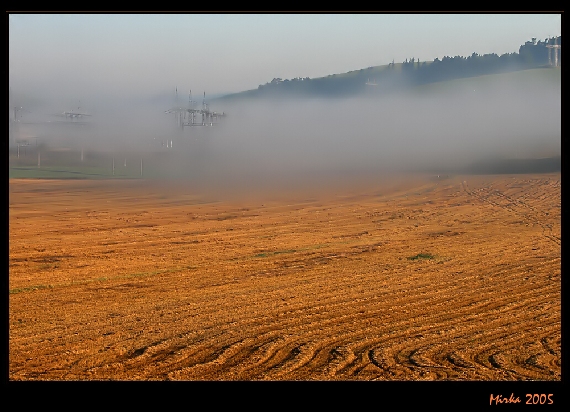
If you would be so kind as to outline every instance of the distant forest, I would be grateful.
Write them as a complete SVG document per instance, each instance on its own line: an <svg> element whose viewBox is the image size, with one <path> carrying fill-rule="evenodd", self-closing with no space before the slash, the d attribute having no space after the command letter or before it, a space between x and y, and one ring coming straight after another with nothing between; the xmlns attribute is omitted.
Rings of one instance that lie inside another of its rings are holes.
<svg viewBox="0 0 570 412"><path fill-rule="evenodd" d="M374 92L386 92L400 90L406 87L454 79L543 67L549 65L549 49L545 46L557 44L561 46L561 36L556 38L548 38L543 41L538 41L534 38L520 46L518 53L507 53L500 56L494 53L481 55L474 53L467 57L459 56L452 57L444 56L441 60L437 58L431 62L422 62L413 57L398 64L393 62L384 66L377 66L341 74L330 75L326 77L311 79L307 77L288 80L275 78L270 82L259 86L257 90L251 90L226 97L238 96L247 97L299 95L326 96L343 96L361 93L371 89L368 85L374 85ZM561 61L561 48L558 48L558 65ZM551 61L554 65L554 49L551 53Z"/></svg>

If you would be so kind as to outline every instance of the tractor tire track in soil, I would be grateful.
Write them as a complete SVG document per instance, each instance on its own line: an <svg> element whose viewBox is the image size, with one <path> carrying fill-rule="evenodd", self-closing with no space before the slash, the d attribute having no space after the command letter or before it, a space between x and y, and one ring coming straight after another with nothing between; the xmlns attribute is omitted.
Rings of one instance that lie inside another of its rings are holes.
<svg viewBox="0 0 570 412"><path fill-rule="evenodd" d="M553 225L548 218L551 212L543 211L541 207L546 206L546 210L555 210L556 206L561 204L560 194L551 198L547 197L550 190L541 190L541 185L551 186L555 188L559 187L560 181L550 182L537 182L536 179L522 181L529 186L523 193L515 192L518 198L508 195L502 190L490 186L479 188L474 191L469 190L466 181L462 182L463 189L470 195L482 201L490 204L522 218L532 224L539 225L542 229L543 235L550 240L560 245L561 241L560 234L560 225L556 226L556 235L553 231ZM529 196L536 196L537 203L536 207L525 200ZM524 188L519 182L518 188Z"/></svg>
<svg viewBox="0 0 570 412"><path fill-rule="evenodd" d="M9 286L10 380L561 380L560 174L528 175L410 176L398 185L381 179L357 193L290 193L264 201L202 198L186 190L169 191L164 186L126 182L10 180Z"/></svg>

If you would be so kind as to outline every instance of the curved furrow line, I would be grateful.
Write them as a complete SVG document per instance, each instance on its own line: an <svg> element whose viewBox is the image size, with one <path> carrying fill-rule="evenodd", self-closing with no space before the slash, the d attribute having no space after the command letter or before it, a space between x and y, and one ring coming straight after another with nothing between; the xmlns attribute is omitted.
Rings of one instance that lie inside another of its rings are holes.
<svg viewBox="0 0 570 412"><path fill-rule="evenodd" d="M511 363L506 355L504 351L493 351L493 353L488 357L488 361L493 368L499 369L500 373L505 375L507 379L511 380L516 376L521 376L517 372L510 368Z"/></svg>
<svg viewBox="0 0 570 412"><path fill-rule="evenodd" d="M279 325L279 323L275 322L275 323L272 327L272 328L279 329L287 329L287 326L283 325ZM323 326L318 319L313 322L310 323L318 326L315 327L321 327ZM212 325L209 327L213 328L217 328L222 325ZM337 316L336 320L337 322L339 318ZM347 319L349 320L352 318L350 317ZM371 315L374 315L372 312ZM326 313L325 316L326 318Z"/></svg>
<svg viewBox="0 0 570 412"><path fill-rule="evenodd" d="M407 324L415 332L410 333L404 328L398 333L392 335L388 334L380 338L372 339L366 339L361 343L355 344L355 339L363 338L363 333L366 335L364 337L374 334L370 330L364 331L358 336L352 336L347 340L348 346L345 350L353 355L349 358L345 358L342 363L330 366L328 371L329 375L339 376L354 375L367 366L368 363L375 366L385 372L390 373L397 365L393 358L387 355L394 349L394 345L399 345L399 342L408 342L409 344L410 339L416 341L420 339L424 336L433 333L433 328L430 326L419 328ZM410 334L420 332L424 332L416 334L414 338L410 338ZM377 346L382 344L381 349Z"/></svg>
<svg viewBox="0 0 570 412"><path fill-rule="evenodd" d="M246 369L251 376L251 370L256 369L274 367L278 363L282 363L297 356L301 351L301 347L306 349L302 351L305 355L300 358L301 365L312 360L318 348L311 349L311 344L302 346L295 342L301 337L305 340L309 339L313 335L319 336L320 330L322 326L318 320L310 323L299 325L298 321L294 320L290 324L286 325L276 323L269 328L262 323L262 329L256 331L250 327L246 328L254 335L258 336L262 333L276 335L274 334L286 331L289 340L281 340L282 349L276 342L271 346L271 350L265 347L263 356L258 356L257 360L253 359L249 359L243 363L249 364L255 362L252 366L248 366ZM262 365L264 363L270 364L274 365ZM299 338L290 339L295 336ZM237 371L238 375L242 372ZM283 368L287 370L288 366ZM291 335L292 331L295 335Z"/></svg>
<svg viewBox="0 0 570 412"><path fill-rule="evenodd" d="M248 330L251 334L256 335L269 331L280 330L285 330L294 331L295 328L309 330L314 324L316 328L321 324L321 320L317 319L310 322L306 322L300 325L299 324L298 318L293 316L286 319L280 319L271 315L267 315L260 318L246 318L244 323L237 324L236 327L242 328L244 330ZM216 329L222 327L222 323L209 325L210 327ZM326 318L326 314L318 317ZM350 319L351 316L349 312L347 315Z"/></svg>
<svg viewBox="0 0 570 412"><path fill-rule="evenodd" d="M551 376L553 380L560 380L560 374L558 371L561 369L560 358L555 356L551 354L542 352L543 353L534 353L524 360L525 368L531 370L535 371L535 375L540 376L546 375Z"/></svg>
<svg viewBox="0 0 570 412"><path fill-rule="evenodd" d="M262 346L272 343L276 338L273 338L261 343L255 338L249 337L228 342L218 342L214 349L210 352L208 357L199 362L189 365L187 361L172 363L161 365L157 365L169 379L186 379L195 380L232 379L231 367L242 364L250 356L251 352ZM155 371L150 372L155 376ZM237 377L233 376L234 380Z"/></svg>
<svg viewBox="0 0 570 412"><path fill-rule="evenodd" d="M560 373L560 365L555 364L560 361L560 357L543 351L537 352L530 352L527 350L520 348L509 350L508 355L511 363L510 367L522 375L528 376L529 379L536 379L537 375L545 379L559 379Z"/></svg>
<svg viewBox="0 0 570 412"><path fill-rule="evenodd" d="M132 350L121 356L116 356L112 362L105 358L99 361L89 369L89 373L94 376L104 375L105 376L113 376L117 379L124 379L129 376L131 371L137 371L141 375L144 371L144 375L150 378L146 370L149 364L154 360L152 355L143 351L143 347L133 351ZM189 347L180 345L166 350L159 355L161 362L169 358L181 356L178 353L188 348L191 354L185 354L179 362L181 363L188 362L201 362L209 351L210 345L203 344Z"/></svg>
<svg viewBox="0 0 570 412"><path fill-rule="evenodd" d="M350 352L352 355L350 359L346 359L346 362L334 371L334 375L343 379L355 379L362 373L370 373L371 368L376 372L377 370L369 356L371 349L377 344L374 339L365 339L363 342L356 346L356 345L349 344ZM385 344L389 344L390 341L384 341Z"/></svg>
<svg viewBox="0 0 570 412"><path fill-rule="evenodd" d="M432 361L432 357L428 356L428 353L434 348L434 344L430 344L423 346L419 347L409 352L408 358L408 362L412 364L417 367L424 368L446 368L446 367Z"/></svg>
<svg viewBox="0 0 570 412"><path fill-rule="evenodd" d="M445 354L445 360L451 364L454 369L464 370L465 369L475 369L479 366L465 358L459 350L455 350Z"/></svg>
<svg viewBox="0 0 570 412"><path fill-rule="evenodd" d="M343 337L342 341L347 344L340 346L337 344L330 350L329 363L322 368L323 375L330 379L343 379L343 374L339 371L342 371L357 361L357 357L353 350L350 348L351 336L349 333Z"/></svg>
<svg viewBox="0 0 570 412"><path fill-rule="evenodd" d="M441 324L432 324L432 326L423 329L423 336L429 336L429 332L433 332L433 330L438 330L445 329L445 323ZM486 332L483 334L490 337L486 339L496 339L493 337L504 339L506 335L505 332L500 331L493 333ZM355 355L353 354L351 362L345 361L343 365L337 369L334 373L342 373L342 369L349 369L352 365L350 363L354 361ZM406 337L410 335L411 331L408 333L404 332L400 334L400 340L407 342L403 345L409 345L409 337L406 341ZM462 333L463 328L457 330L451 335L447 334L445 339L448 341L453 339L453 335L457 335ZM385 365L390 365L385 356L383 359L384 368L388 367ZM354 342L357 338L356 336L352 336L347 340ZM414 347L408 351L417 350L420 348ZM351 353L355 354L359 350L352 350ZM436 341L441 346L441 338ZM436 364L445 364L440 361L436 361ZM477 325L472 325L473 329L477 328ZM392 337L390 341L398 338L396 337ZM385 340L383 344L384 345L388 344ZM502 322L508 323L508 319ZM429 322L425 322L424 324L429 324ZM405 350L405 347L401 350Z"/></svg>
<svg viewBox="0 0 570 412"><path fill-rule="evenodd" d="M493 354L488 357L489 361L493 367L498 367L510 373L518 378L532 379L538 376L547 377L554 375L550 371L546 374L544 369L538 373L525 362L528 355L527 351L521 349L521 344L527 343L527 336L521 333L518 337L510 337L506 339L501 339L501 344L503 341L507 344L499 350L497 348L497 353ZM461 370L461 368L477 369L481 367L476 362L469 359L469 353L475 350L473 347L462 350L456 349L459 345L454 342L453 345L443 345L439 351L435 351L430 357L431 360L441 365L445 365L449 364L452 368ZM447 346L454 349L449 353ZM479 345L484 342L478 342ZM487 336L487 340L491 339Z"/></svg>
<svg viewBox="0 0 570 412"><path fill-rule="evenodd" d="M377 368L382 371L382 375L388 374L388 375L392 376L396 375L392 372L392 370L395 364L392 357L388 356L388 351L384 347L380 347L374 346L368 350L368 358L373 365Z"/></svg>
<svg viewBox="0 0 570 412"><path fill-rule="evenodd" d="M139 374L147 379L162 379L164 375L160 373L149 375L147 371L148 367L146 365L151 362L154 365L167 361L176 356L182 350L187 346L180 344L174 344L168 342L158 345L138 348L128 354L129 360L141 356L146 353L148 357L139 358L135 363L134 361L129 364L129 368L125 368L126 362L124 361L109 363L107 357L103 357L98 354L93 355L89 357L81 359L77 366L78 371L84 370L90 376L96 377L99 372L104 371L108 371L115 369L114 373L117 379L121 379L119 370L125 372L125 369L135 369L139 370ZM141 365L137 365L137 363L142 363L142 371L139 369Z"/></svg>
<svg viewBox="0 0 570 412"><path fill-rule="evenodd" d="M212 327L214 327L213 325Z"/></svg>
<svg viewBox="0 0 570 412"><path fill-rule="evenodd" d="M217 364L231 358L241 352L241 347L249 345L252 338L246 338L242 339L224 335L220 335L220 337L212 342L212 338L201 345L192 344L188 342L177 342L181 340L175 338L168 340L168 344L163 350L150 352L142 369L150 376L168 376L169 372L182 366L187 367L191 365Z"/></svg>
<svg viewBox="0 0 570 412"><path fill-rule="evenodd" d="M490 340L489 336L488 344L480 343L477 346L466 351L466 356L478 365L480 369L490 373L498 379L536 379L537 377L541 379L552 379L552 374L548 371L537 376L536 370L524 365L524 361L520 361L521 365L519 371L512 369L512 366L504 355L505 351L510 351L526 339L522 337L510 344L497 349L496 341ZM560 329L560 324L553 324L549 333L555 332ZM507 336L500 336L501 342L510 338Z"/></svg>
<svg viewBox="0 0 570 412"><path fill-rule="evenodd" d="M462 370L456 370L438 365L426 365L423 360L418 360L418 353L422 350L421 348L408 350L404 353L400 352L394 347L375 347L369 350L369 357L374 365L379 369L377 376L373 376L371 380L446 380L453 379L466 380L466 374L464 368L470 366L465 363L459 361L460 357L456 355L453 357L457 363L461 365ZM405 363L406 357L409 363L405 365L397 359L403 359Z"/></svg>
<svg viewBox="0 0 570 412"><path fill-rule="evenodd" d="M405 380L417 380L426 376L426 372L430 372L447 376L443 370L435 371L430 367L426 368L423 364L418 362L413 358L413 354L414 354L421 349L414 346L410 348L409 343L405 342L403 348L401 344L394 347L388 352L393 360L392 370L398 370L401 372L393 374L397 376L399 374L406 376Z"/></svg>
<svg viewBox="0 0 570 412"><path fill-rule="evenodd" d="M291 332L300 333L307 337L314 330L318 332L326 328L333 330L344 325L352 325L356 321L362 322L367 319L376 320L381 315L385 314L384 310L372 311L368 310L368 313L361 314L352 312L347 307L347 314L343 315L338 309L334 310L330 313L324 312L317 318L309 322L305 321L302 325L298 325L298 318L290 318L281 322L275 321L270 325L265 322L261 322L262 326L268 329L279 330L286 330ZM252 330L251 324L247 330ZM468 307L466 310L470 310ZM258 333L263 330L259 330Z"/></svg>
<svg viewBox="0 0 570 412"><path fill-rule="evenodd" d="M236 379L242 379L246 376L253 380L264 379L271 379L269 376L272 370L286 364L300 354L304 344L299 342L289 336L282 338L274 339L256 344L253 350L248 350L244 356L248 357L244 365L238 365L238 367L226 369L226 365L219 363L210 362L183 368L179 371L170 372L169 377L176 379L230 379L230 377ZM254 360L255 364L251 365L252 357Z"/></svg>
<svg viewBox="0 0 570 412"><path fill-rule="evenodd" d="M302 375L306 375L305 371L296 371L305 367L312 372L315 368L322 368L323 359L328 360L327 348L330 348L331 353L335 355L334 348L342 340L349 341L362 332L339 334L338 330L344 330L342 325L335 324L331 324L329 328L325 328L322 324L313 329L306 328L306 331L300 331L295 335L289 335L290 339L286 343L286 347L280 348L279 353L274 353L272 358L267 356L261 361L266 363L264 365L260 362L254 367L258 370L273 370L266 375L268 376L280 376L291 375L293 371ZM337 352L333 359L339 359L340 352ZM287 332L291 332L291 328L286 328ZM323 339L323 336L327 337L334 336L333 338L327 338Z"/></svg>
<svg viewBox="0 0 570 412"><path fill-rule="evenodd" d="M266 356L258 361L255 365L247 368L248 372L264 379L291 379L292 376L305 375L300 369L308 369L312 372L315 368L315 365L305 366L314 363L321 364L328 361L327 351L326 348L333 345L339 338L333 334L334 338L329 338L329 333L322 329L316 329L313 331L308 331L301 334L289 335L287 340L283 341L281 347L274 347L271 356ZM333 326L330 330L336 330ZM289 328L284 330L290 332Z"/></svg>
<svg viewBox="0 0 570 412"><path fill-rule="evenodd" d="M503 372L514 378L521 379L535 379L539 378L545 380L555 379L557 374L552 369L540 368L537 370L536 365L529 364L528 359L536 358L536 354L530 358L526 358L525 354L521 354L519 350L501 350L493 352L489 357L488 360L492 367L499 369Z"/></svg>
<svg viewBox="0 0 570 412"><path fill-rule="evenodd" d="M393 360L389 367L392 372L392 376L399 375L393 371L400 368L400 374L404 374L409 377L410 373L418 379L427 377L417 373L423 368L432 371L431 378L440 379L457 379L461 380L470 379L489 379L489 372L478 363L469 360L469 351L461 352L455 350L450 352L444 349L448 346L447 342L440 345L423 346L418 348L414 346L412 348L405 346L397 350L396 347L391 348L392 354L390 357L390 352L385 350L382 358L385 370L391 356ZM427 352L431 350L436 352L438 356L431 355ZM518 379L525 375L514 372ZM415 375L408 370L416 371ZM418 359L418 353L423 355ZM450 345L453 349L456 344ZM440 358L446 362L438 360ZM493 357L492 361L497 361ZM429 365L426 361L430 361Z"/></svg>
<svg viewBox="0 0 570 412"><path fill-rule="evenodd" d="M331 330L331 332L324 332L324 339L319 336L315 336L315 354L310 360L299 367L295 372L299 379L340 379L331 372L336 370L341 363L351 359L355 354L345 347L348 343L346 336L342 336L336 333L333 338L325 338L335 331ZM369 332L366 328L363 332Z"/></svg>
<svg viewBox="0 0 570 412"><path fill-rule="evenodd" d="M256 344L250 347L244 347L247 351L235 355L231 363L218 357L220 371L215 375L221 379L274 379L278 376L284 375L311 361L317 354L319 345L312 342L306 342L306 338L310 338L311 333L300 335L290 335L291 329L268 331L265 342L262 337L255 338ZM286 335L280 336L279 333L287 331ZM238 357L242 360L238 363L234 362ZM185 374L191 373L187 368ZM205 376L202 371L199 376Z"/></svg>
<svg viewBox="0 0 570 412"><path fill-rule="evenodd" d="M283 348L274 347L271 356L266 355L263 359L259 359L256 364L246 367L248 374L253 375L257 378L270 379L284 378L289 379L314 379L322 374L322 369L331 359L338 358L340 354L334 352L334 348L342 338L338 335L337 325L329 328L322 328L311 330L295 335L288 335L288 339L283 341Z"/></svg>
<svg viewBox="0 0 570 412"><path fill-rule="evenodd" d="M558 347L559 348L561 348L561 342L559 334L558 336L552 337L546 337L542 338L540 342L546 351L551 354L557 356L561 356L561 354L560 349L557 350L552 347L554 345Z"/></svg>
<svg viewBox="0 0 570 412"><path fill-rule="evenodd" d="M505 314L511 311L509 308L501 308L501 310L494 313L487 313L487 312L472 314L467 313L462 317L463 321L459 328L454 333L454 338L455 340L461 337L461 334L465 334L464 341L468 338L474 339L476 336L471 333L467 333L466 330L480 330L485 324L485 329L491 328L495 329L503 323L507 323L507 327L509 324L509 317L504 319L495 317L505 312ZM427 337L429 331L430 332L447 329L446 325L452 325L446 320L442 321L440 316L433 316L429 317L424 317L422 320L425 325L429 325L429 328L422 329L423 335ZM492 316L495 320L491 323L485 320ZM446 338L451 340L451 335ZM559 318L553 321L558 322ZM521 323L525 319L520 319ZM448 319L452 320L453 318L449 317ZM496 327L492 325L496 323ZM405 322L402 325L404 328ZM456 341L454 344L458 344Z"/></svg>
<svg viewBox="0 0 570 412"><path fill-rule="evenodd" d="M371 376L375 373L386 379L398 379L402 376L407 376L407 379L443 379L460 378L466 372L454 370L447 365L433 360L428 355L430 350L435 350L442 345L446 345L450 338L441 336L434 340L427 329L423 334L419 334L412 342L404 333L395 342L384 341L380 347L375 343L370 344L366 349L370 362L379 369L374 372L367 372ZM346 366L344 373L358 373L361 368L355 368L355 364ZM413 342L422 343L414 346Z"/></svg>
<svg viewBox="0 0 570 412"><path fill-rule="evenodd" d="M228 369L226 375L239 380L257 380L264 379L264 373L270 366L279 357L279 353L286 347L289 340L289 335L279 335L280 331L272 331L267 334L275 337L264 340L260 338L256 340L256 344L250 348L243 362Z"/></svg>
<svg viewBox="0 0 570 412"><path fill-rule="evenodd" d="M409 380L414 378L410 376L410 369L402 367L396 362L392 347L387 347L383 346L381 347L374 347L369 350L369 358L374 365L379 369L379 380Z"/></svg>
<svg viewBox="0 0 570 412"><path fill-rule="evenodd" d="M108 369L113 366L117 366L121 369L131 370L136 369L145 369L145 365L177 358L182 362L188 364L189 362L198 363L207 361L211 354L214 350L211 341L224 335L224 331L211 331L201 336L199 330L192 340L188 342L188 336L181 334L171 335L162 339L158 342L147 344L143 336L142 342L137 345L122 343L126 341L118 341L114 346L117 347L130 348L126 350L121 350L117 356L115 356L116 362L110 364L107 359L103 361L102 367Z"/></svg>
<svg viewBox="0 0 570 412"><path fill-rule="evenodd" d="M146 376L159 376L169 377L171 369L180 370L186 370L198 368L201 366L208 365L215 361L220 355L232 345L228 344L222 346L209 342L203 344L184 347L176 353L172 353L172 357L165 362L164 359L160 364L155 364L150 356L146 359L140 359L141 364L137 369L142 370Z"/></svg>
<svg viewBox="0 0 570 412"><path fill-rule="evenodd" d="M299 340L293 342L293 345L289 344L277 353L272 360L271 365L266 364L267 367L263 374L263 379L272 380L279 380L284 379L288 380L293 379L299 379L295 377L295 371L315 357L317 353L313 343L304 341L305 336L301 336Z"/></svg>
<svg viewBox="0 0 570 412"><path fill-rule="evenodd" d="M379 326L372 323L367 323L365 319L360 322L364 327L357 326L352 328L345 328L341 325L335 328L332 324L329 330L321 329L311 336L303 336L311 339L310 348L312 352L307 351L305 357L291 367L295 379L309 379L317 377L321 379L351 379L363 372L369 374L371 369L377 369L369 357L369 347L381 341L386 343L394 337L388 337L389 334L405 336L409 333L409 328L403 329L398 333L387 332L384 325ZM430 327L411 328L426 332ZM355 331L350 332L338 333L347 329ZM356 347L352 344L357 341ZM332 336L334 338L326 338ZM350 372L346 371L350 368Z"/></svg>
<svg viewBox="0 0 570 412"><path fill-rule="evenodd" d="M338 371L337 373L344 379L357 379L364 378L364 376L368 376L373 372L375 377L376 368L369 357L370 351L368 344L366 347L361 346L357 351L353 352L354 359L344 367L345 368L340 369L340 375Z"/></svg>
<svg viewBox="0 0 570 412"><path fill-rule="evenodd" d="M381 369L381 374L399 375L393 371L396 363L386 355L399 342L406 342L424 339L424 336L433 336L436 341L443 339L437 332L441 327L431 325L425 326L410 325L406 322L397 332L386 331L384 327L369 328L343 335L344 346L337 346L332 349L336 355L330 363L324 368L324 372L327 376L336 378L353 377L369 366L374 366ZM378 344L383 348L381 357L378 352ZM378 336L373 339L369 336ZM410 338L411 334L415 338ZM371 356L371 351L375 352Z"/></svg>

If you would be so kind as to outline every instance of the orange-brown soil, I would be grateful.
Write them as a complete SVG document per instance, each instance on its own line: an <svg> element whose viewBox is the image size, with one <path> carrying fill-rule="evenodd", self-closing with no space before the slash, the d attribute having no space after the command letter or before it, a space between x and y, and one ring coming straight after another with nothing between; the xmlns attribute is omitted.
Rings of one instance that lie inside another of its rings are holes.
<svg viewBox="0 0 570 412"><path fill-rule="evenodd" d="M531 175L420 176L398 179L380 179L351 190L279 193L272 197L217 198L162 184L137 181L9 180L9 379L14 380L536 380L561 380L561 258L560 231L561 209L560 174Z"/></svg>

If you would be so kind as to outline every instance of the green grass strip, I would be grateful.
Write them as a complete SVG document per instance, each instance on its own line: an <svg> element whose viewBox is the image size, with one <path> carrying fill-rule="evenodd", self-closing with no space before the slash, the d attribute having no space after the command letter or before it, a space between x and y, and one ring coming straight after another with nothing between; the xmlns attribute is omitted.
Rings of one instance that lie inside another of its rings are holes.
<svg viewBox="0 0 570 412"><path fill-rule="evenodd" d="M407 257L408 260L428 259L434 259L435 257L435 256L428 253L420 253L414 256Z"/></svg>

